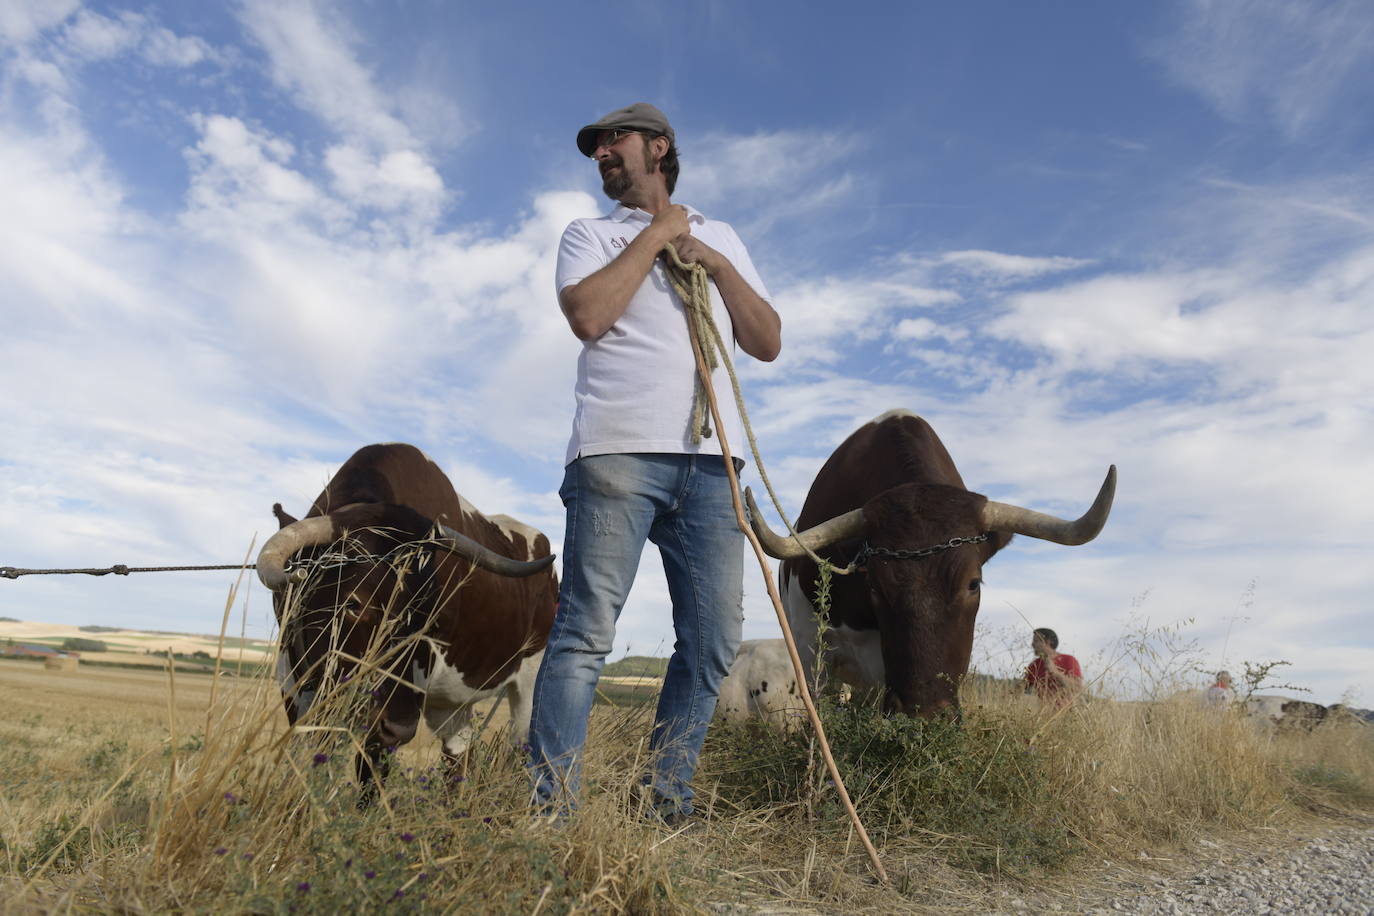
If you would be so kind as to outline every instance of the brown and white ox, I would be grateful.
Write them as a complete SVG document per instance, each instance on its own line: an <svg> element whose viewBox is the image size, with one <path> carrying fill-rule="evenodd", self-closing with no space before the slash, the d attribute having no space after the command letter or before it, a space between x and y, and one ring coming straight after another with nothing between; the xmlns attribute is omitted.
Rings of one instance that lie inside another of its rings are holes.
<svg viewBox="0 0 1374 916"><path fill-rule="evenodd" d="M807 713L800 697L796 675L783 639L743 640L728 675L721 683L715 714L721 720L740 724L752 721L761 721L781 730L794 730L805 725Z"/></svg>
<svg viewBox="0 0 1374 916"><path fill-rule="evenodd" d="M373 686L363 755L358 762L359 781L370 793L372 776L384 777L390 750L413 739L422 712L451 763L459 761L472 737L471 704L506 691L513 740L521 744L528 735L533 684L555 614L558 586L548 539L541 532L505 516L485 516L459 496L445 474L421 450L406 444L381 444L362 447L335 474L300 521L273 506L281 528L264 544L257 561L257 575L272 592L280 633L278 668L288 720L295 725L318 699L357 675ZM356 659L371 659L371 670L360 673Z"/></svg>
<svg viewBox="0 0 1374 916"><path fill-rule="evenodd" d="M799 537L779 536L767 528L749 493L752 524L769 555L782 560L777 578L805 670L813 670L818 626L811 598L819 570L804 548L843 568L866 548L873 551L853 574L833 577L823 661L825 673L865 694L882 696L885 711L924 716L958 709L957 689L969 666L984 566L1016 533L1068 545L1083 544L1098 535L1110 512L1117 473L1112 465L1091 509L1077 521L1068 521L1016 506L995 502L967 490L949 454L926 420L900 409L883 414L858 429L837 448L818 473L796 523Z"/></svg>

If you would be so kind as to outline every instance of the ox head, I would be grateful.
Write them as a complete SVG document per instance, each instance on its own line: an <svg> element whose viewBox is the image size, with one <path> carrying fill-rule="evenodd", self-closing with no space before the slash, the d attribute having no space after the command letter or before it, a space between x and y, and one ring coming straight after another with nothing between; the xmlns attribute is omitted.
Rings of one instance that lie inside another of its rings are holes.
<svg viewBox="0 0 1374 916"><path fill-rule="evenodd" d="M791 536L778 536L765 525L751 494L747 494L753 528L767 554L796 564L793 572L809 585L817 572L807 553L808 549L840 568L851 563L866 544L869 554L860 570L832 581L831 601L834 608L845 607L848 621L879 632L886 685L884 710L924 716L958 709L957 690L970 662L976 616L980 603L983 565L1016 534L1072 545L1085 543L1098 535L1108 516L1114 495L1116 472L1112 466L1089 512L1073 522L996 501L958 487L939 484L905 484L882 492L861 507Z"/></svg>
<svg viewBox="0 0 1374 916"><path fill-rule="evenodd" d="M418 638L441 595L457 584L438 580L435 572L455 556L475 567L506 576L529 576L549 568L553 555L530 561L512 560L406 506L356 502L321 516L296 520L274 505L281 529L262 546L256 567L259 578L272 591L280 635L278 667L288 718L294 725L321 692L353 676L359 659L367 659L390 674L391 685L422 683L429 662Z"/></svg>

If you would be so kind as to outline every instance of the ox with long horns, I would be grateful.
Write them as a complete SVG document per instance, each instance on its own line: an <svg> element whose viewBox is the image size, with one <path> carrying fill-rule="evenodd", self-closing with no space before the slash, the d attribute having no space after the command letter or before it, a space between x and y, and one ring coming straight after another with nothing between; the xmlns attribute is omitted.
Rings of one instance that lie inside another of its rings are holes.
<svg viewBox="0 0 1374 916"><path fill-rule="evenodd" d="M1075 546L1093 539L1105 524L1113 500L1116 472L1112 466L1090 510L1076 521L1068 521L969 492L941 441L926 421L906 411L891 411L862 426L837 448L818 473L797 522L798 536L780 536L768 529L749 494L753 529L770 555L781 560L778 576L789 619L807 670L813 670L818 629L816 613L810 598L819 572L807 549L839 568L860 561L854 574L833 579L822 665L829 675L862 691L882 691L885 711L925 716L958 708L957 690L969 666L984 565L1016 534Z"/></svg>
<svg viewBox="0 0 1374 916"><path fill-rule="evenodd" d="M384 773L387 750L413 739L422 711L451 761L459 760L471 738L470 704L505 690L508 696L514 741L524 742L528 730L533 683L555 613L558 587L547 537L507 516L486 517L459 496L445 474L419 450L403 443L362 447L339 469L300 521L273 506L281 528L264 544L257 561L257 575L272 592L280 633L278 668L288 719L295 725L321 696L357 675L373 684L364 754L358 762L359 781L370 791L372 776Z"/></svg>

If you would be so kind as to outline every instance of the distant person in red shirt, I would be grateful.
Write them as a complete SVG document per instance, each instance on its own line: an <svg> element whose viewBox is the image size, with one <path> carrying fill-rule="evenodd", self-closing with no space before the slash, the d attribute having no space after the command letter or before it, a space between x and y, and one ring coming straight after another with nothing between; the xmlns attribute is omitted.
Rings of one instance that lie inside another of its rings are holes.
<svg viewBox="0 0 1374 916"><path fill-rule="evenodd" d="M1228 671L1221 671L1216 674L1216 680L1213 686L1204 691L1203 704L1210 708L1225 708L1234 702L1236 697L1232 682L1232 677Z"/></svg>
<svg viewBox="0 0 1374 916"><path fill-rule="evenodd" d="M1082 688L1082 672L1076 657L1056 651L1060 641L1055 632L1047 627L1034 630L1031 645L1036 657L1027 667L1024 677L1026 693L1033 692L1043 700L1053 700L1057 706L1064 706L1071 702Z"/></svg>

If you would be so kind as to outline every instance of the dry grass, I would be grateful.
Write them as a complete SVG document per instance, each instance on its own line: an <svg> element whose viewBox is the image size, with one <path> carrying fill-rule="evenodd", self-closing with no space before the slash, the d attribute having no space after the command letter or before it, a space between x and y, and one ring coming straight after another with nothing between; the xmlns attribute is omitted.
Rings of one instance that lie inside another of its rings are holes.
<svg viewBox="0 0 1374 916"><path fill-rule="evenodd" d="M893 881L880 887L809 755L807 739L745 729L714 729L699 777L702 823L682 833L644 822L636 807L650 707L597 708L592 722L583 810L561 827L530 821L522 762L495 733L473 753L462 782L445 773L428 734L402 750L379 803L360 811L351 777L356 736L326 715L308 730L288 735L274 682L97 669L58 674L29 663L0 661L0 753L3 908L8 912L338 912L381 910L487 913L695 912L735 903L737 912L983 912L1009 888L1061 880L1081 863L1172 849L1205 833L1285 826L1310 812L1374 807L1374 744L1365 725L1335 722L1310 734L1264 731L1238 715L1211 712L1184 698L1145 705L1092 701L1055 713L991 683L966 690L963 728L890 720L838 706L828 710L838 760ZM368 679L360 678L335 702L354 705Z"/></svg>

